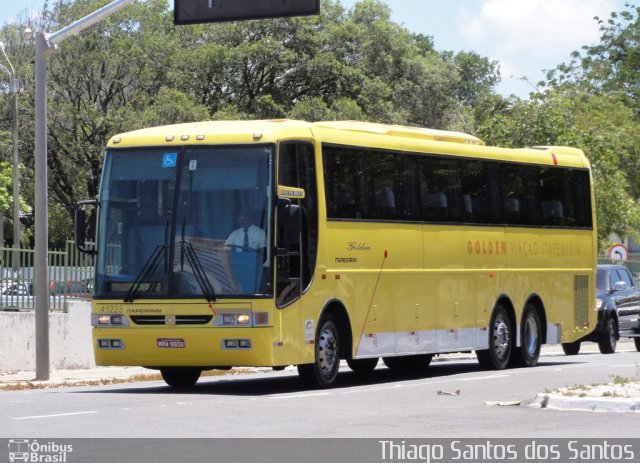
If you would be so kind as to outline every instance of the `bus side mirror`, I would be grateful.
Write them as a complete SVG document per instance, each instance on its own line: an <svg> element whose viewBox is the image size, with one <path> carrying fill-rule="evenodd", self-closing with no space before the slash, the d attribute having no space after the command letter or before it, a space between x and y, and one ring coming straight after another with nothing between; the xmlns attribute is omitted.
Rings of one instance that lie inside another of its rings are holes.
<svg viewBox="0 0 640 463"><path fill-rule="evenodd" d="M289 199L279 198L277 207L278 229L278 238L277 255L286 255L291 248L298 247L300 243L301 223L301 215L300 206L291 203Z"/></svg>
<svg viewBox="0 0 640 463"><path fill-rule="evenodd" d="M97 207L98 203L96 200L88 200L86 201L82 201L77 204L75 210L75 241L77 249L81 252L91 255L96 255L97 251L94 249L88 249L85 247L86 243L86 212L84 208L86 206L93 207Z"/></svg>

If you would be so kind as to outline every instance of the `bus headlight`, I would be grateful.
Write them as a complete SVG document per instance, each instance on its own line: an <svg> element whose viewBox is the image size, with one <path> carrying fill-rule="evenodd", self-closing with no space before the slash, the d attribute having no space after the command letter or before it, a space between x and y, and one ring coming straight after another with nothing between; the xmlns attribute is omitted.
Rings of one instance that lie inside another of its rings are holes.
<svg viewBox="0 0 640 463"><path fill-rule="evenodd" d="M122 326L129 326L127 318L121 314L92 314L91 322L93 327L99 327Z"/></svg>
<svg viewBox="0 0 640 463"><path fill-rule="evenodd" d="M239 314L237 317L237 323L243 325L249 324L251 318L249 314Z"/></svg>
<svg viewBox="0 0 640 463"><path fill-rule="evenodd" d="M250 313L228 313L219 315L215 320L214 324L218 326L251 326L252 317Z"/></svg>

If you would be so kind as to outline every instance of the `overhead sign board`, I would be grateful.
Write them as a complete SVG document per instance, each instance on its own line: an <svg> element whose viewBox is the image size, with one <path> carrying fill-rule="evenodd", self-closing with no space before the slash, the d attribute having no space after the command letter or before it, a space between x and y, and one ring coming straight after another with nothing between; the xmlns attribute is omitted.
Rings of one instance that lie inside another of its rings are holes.
<svg viewBox="0 0 640 463"><path fill-rule="evenodd" d="M179 25L187 24L219 22L268 18L313 15L320 14L320 0L174 0L174 24Z"/></svg>

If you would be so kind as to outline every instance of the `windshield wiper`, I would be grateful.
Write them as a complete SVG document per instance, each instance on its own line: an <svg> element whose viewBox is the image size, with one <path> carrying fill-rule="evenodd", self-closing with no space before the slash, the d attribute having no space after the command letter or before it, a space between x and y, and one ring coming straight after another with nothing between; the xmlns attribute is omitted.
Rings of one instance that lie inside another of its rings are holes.
<svg viewBox="0 0 640 463"><path fill-rule="evenodd" d="M158 244L155 249L138 274L134 282L124 298L124 302L132 302L138 295L141 284L151 275L156 271L163 256L165 255L167 247L165 244ZM149 288L148 291L152 289L158 283L152 283Z"/></svg>
<svg viewBox="0 0 640 463"><path fill-rule="evenodd" d="M184 241L180 241L181 250L186 257L189 264L193 270L196 279L205 297L208 302L214 302L216 299L214 290L194 249L191 243L183 240Z"/></svg>

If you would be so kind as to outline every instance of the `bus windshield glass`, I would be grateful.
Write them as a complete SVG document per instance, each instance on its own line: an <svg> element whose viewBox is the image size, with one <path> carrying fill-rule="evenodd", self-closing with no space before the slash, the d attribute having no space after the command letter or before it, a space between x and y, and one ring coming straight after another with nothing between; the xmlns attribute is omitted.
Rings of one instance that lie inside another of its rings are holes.
<svg viewBox="0 0 640 463"><path fill-rule="evenodd" d="M127 300L171 297L214 300L220 297L269 297L272 293L271 265L273 174L273 147L267 145L157 149L107 150L101 187L98 227L98 259L95 296L99 298L117 297Z"/></svg>

